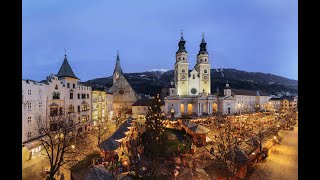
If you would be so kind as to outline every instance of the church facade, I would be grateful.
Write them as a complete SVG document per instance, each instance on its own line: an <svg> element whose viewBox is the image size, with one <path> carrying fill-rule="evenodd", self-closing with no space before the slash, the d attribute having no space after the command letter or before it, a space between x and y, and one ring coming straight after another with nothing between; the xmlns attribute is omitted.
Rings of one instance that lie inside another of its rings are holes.
<svg viewBox="0 0 320 180"><path fill-rule="evenodd" d="M109 90L113 95L113 110L116 116L120 117L123 116L123 111L130 111L132 110L132 106L140 97L131 86L126 79L123 74L122 67L121 69L119 54L117 54L116 65L113 74L113 84L110 88Z"/></svg>
<svg viewBox="0 0 320 180"><path fill-rule="evenodd" d="M267 94L261 91L246 90L240 89L231 89L228 83L221 94L217 93L213 94L211 92L211 88L210 71L211 67L209 57L209 53L207 52L206 43L203 36L202 39L199 52L196 58L196 63L193 69L189 70L189 61L188 54L185 48L185 41L182 34L179 44L178 43L179 48L176 54L176 61L174 67L174 87L169 88L170 95L164 98L165 104L164 112L169 117L182 117L185 115L199 116L204 115L209 115L218 112L222 114L231 114L245 112L250 112L267 109L269 103L270 95Z"/></svg>
<svg viewBox="0 0 320 180"><path fill-rule="evenodd" d="M211 90L210 69L211 67L209 59L209 55L206 48L207 43L205 41L204 36L202 39L199 52L196 58L196 64L190 72L189 69L189 61L188 54L185 48L185 41L182 34L179 44L178 43L179 48L176 54L176 61L174 67L174 84L175 88L170 88L170 95L165 98L165 107L164 112L172 117L180 117L184 115L195 115L199 116L202 115L211 114L218 111L218 99L216 95L211 94Z"/></svg>

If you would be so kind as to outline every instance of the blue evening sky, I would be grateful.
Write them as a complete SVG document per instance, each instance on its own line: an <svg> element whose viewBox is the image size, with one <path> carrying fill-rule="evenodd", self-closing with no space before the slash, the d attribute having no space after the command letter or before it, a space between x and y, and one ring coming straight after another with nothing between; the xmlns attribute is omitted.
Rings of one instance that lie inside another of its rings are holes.
<svg viewBox="0 0 320 180"><path fill-rule="evenodd" d="M83 81L112 75L115 64L117 50L119 50L121 63L124 72L141 72L153 69L173 69L181 29L183 29L190 63L189 68L192 69L195 63L202 35L204 31L211 64L211 68L233 68L253 72L271 73L293 79L298 79L298 4L296 0L162 0L35 0L23 0L22 5L22 79L42 80L52 73L57 73L64 59L64 48L66 48L68 60L76 75Z"/></svg>

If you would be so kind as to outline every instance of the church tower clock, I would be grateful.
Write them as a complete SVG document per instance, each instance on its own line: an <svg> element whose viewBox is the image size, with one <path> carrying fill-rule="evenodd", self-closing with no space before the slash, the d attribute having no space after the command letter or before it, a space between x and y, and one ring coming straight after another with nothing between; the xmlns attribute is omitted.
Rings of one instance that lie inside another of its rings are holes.
<svg viewBox="0 0 320 180"><path fill-rule="evenodd" d="M210 70L209 55L206 48L206 44L207 44L204 39L204 35L202 35L202 39L199 52L197 56L197 62L195 66L195 68L199 73L200 80L199 83L199 90L200 92L204 92L210 94L211 94L211 87L210 74Z"/></svg>
<svg viewBox="0 0 320 180"><path fill-rule="evenodd" d="M188 95L188 74L189 70L188 69L189 64L188 61L187 52L185 48L185 44L186 42L183 37L183 33L181 33L181 38L179 44L178 43L179 48L177 52L176 53L176 60L174 72L174 78L176 90L177 95Z"/></svg>

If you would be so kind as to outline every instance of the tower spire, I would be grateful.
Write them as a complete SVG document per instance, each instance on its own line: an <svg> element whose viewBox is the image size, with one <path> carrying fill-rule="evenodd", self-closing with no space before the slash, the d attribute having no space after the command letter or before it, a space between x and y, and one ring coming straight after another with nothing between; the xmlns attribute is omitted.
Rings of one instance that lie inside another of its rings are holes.
<svg viewBox="0 0 320 180"><path fill-rule="evenodd" d="M200 45L200 49L198 55L203 54L208 54L206 47L206 43L207 44L204 39L204 33L202 33L202 40Z"/></svg>
<svg viewBox="0 0 320 180"><path fill-rule="evenodd" d="M204 37L205 33L203 31L202 35L202 39L201 43L206 43L204 39Z"/></svg>
<svg viewBox="0 0 320 180"><path fill-rule="evenodd" d="M66 56L66 48L64 48L65 52L65 58Z"/></svg>
<svg viewBox="0 0 320 180"><path fill-rule="evenodd" d="M185 49L185 44L186 42L183 37L183 30L181 30L181 38L178 44L179 48L177 52L175 53L177 54L181 52L186 52L187 54L187 51Z"/></svg>
<svg viewBox="0 0 320 180"><path fill-rule="evenodd" d="M114 84L116 80L122 75L123 75L122 69L120 64L119 51L118 49L117 51L117 55L115 68L113 74L113 82Z"/></svg>
<svg viewBox="0 0 320 180"><path fill-rule="evenodd" d="M181 28L181 37L180 41L185 41L183 37L183 30Z"/></svg>
<svg viewBox="0 0 320 180"><path fill-rule="evenodd" d="M117 50L117 57L116 61L120 61L119 54L119 50Z"/></svg>

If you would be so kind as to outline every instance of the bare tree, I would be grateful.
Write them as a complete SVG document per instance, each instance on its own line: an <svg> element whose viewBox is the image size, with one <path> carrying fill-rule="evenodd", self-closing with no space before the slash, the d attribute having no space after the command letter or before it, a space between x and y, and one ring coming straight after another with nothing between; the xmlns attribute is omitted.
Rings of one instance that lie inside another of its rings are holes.
<svg viewBox="0 0 320 180"><path fill-rule="evenodd" d="M50 171L47 179L51 180L55 179L54 176L56 174L60 167L66 164L70 165L77 162L83 156L83 150L87 147L84 135L77 135L75 132L76 126L74 122L75 118L74 113L64 113L60 107L60 113L50 113L50 116L46 119L41 120L41 119L38 120L36 130L37 128L38 133L43 135L40 140L42 146L45 151L50 163Z"/></svg>
<svg viewBox="0 0 320 180"><path fill-rule="evenodd" d="M130 109L126 106L121 106L119 110L122 116L123 115L125 117L127 116L125 115L131 114L131 109Z"/></svg>
<svg viewBox="0 0 320 180"><path fill-rule="evenodd" d="M216 145L217 145L216 149L217 153L215 153L215 155L220 165L219 167L223 170L224 174L229 178L230 176L234 176L236 172L236 162L237 164L235 151L237 150L238 146L238 139L234 134L234 128L231 123L231 120L226 120L226 124L225 128L219 128L218 133L218 134L215 139L216 139ZM229 173L231 170L232 174Z"/></svg>
<svg viewBox="0 0 320 180"><path fill-rule="evenodd" d="M262 151L262 144L265 138L264 131L264 125L259 121L261 120L257 120L258 122L257 129L256 127L257 132L255 138L258 142L259 144L259 153L263 152Z"/></svg>
<svg viewBox="0 0 320 180"><path fill-rule="evenodd" d="M107 122L102 122L101 119L98 119L97 124L94 126L93 131L94 136L97 138L97 145L99 145L101 141L101 139L103 139L106 134L108 130L107 126Z"/></svg>

